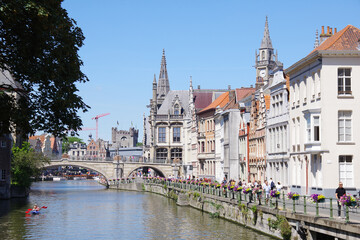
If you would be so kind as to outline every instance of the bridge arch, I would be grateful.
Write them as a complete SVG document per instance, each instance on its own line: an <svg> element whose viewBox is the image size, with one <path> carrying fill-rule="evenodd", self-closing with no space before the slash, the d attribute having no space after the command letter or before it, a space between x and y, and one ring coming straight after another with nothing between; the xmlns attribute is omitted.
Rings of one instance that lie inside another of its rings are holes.
<svg viewBox="0 0 360 240"><path fill-rule="evenodd" d="M166 177L166 171L165 171L159 167L151 165L139 165L137 166L132 168L123 175L126 177L130 177L130 174L140 168L150 168L154 170L160 175L163 175L160 177Z"/></svg>
<svg viewBox="0 0 360 240"><path fill-rule="evenodd" d="M80 167L94 171L98 172L100 174L105 178L107 185L109 185L109 180L112 178L104 170L100 168L95 165L89 165L89 164L70 161L63 161L55 162L51 161L50 164L45 165L44 167L46 170L46 168L62 166L71 166Z"/></svg>

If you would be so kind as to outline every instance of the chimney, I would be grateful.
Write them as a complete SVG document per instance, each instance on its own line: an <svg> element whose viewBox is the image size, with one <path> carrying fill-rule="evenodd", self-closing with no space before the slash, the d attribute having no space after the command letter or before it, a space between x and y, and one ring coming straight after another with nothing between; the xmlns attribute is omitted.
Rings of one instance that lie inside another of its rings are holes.
<svg viewBox="0 0 360 240"><path fill-rule="evenodd" d="M253 88L253 85L250 85L250 88Z"/></svg>
<svg viewBox="0 0 360 240"><path fill-rule="evenodd" d="M197 88L198 89L200 90L200 85L198 85Z"/></svg>
<svg viewBox="0 0 360 240"><path fill-rule="evenodd" d="M327 33L325 34L329 35L329 28L331 27L327 26Z"/></svg>
<svg viewBox="0 0 360 240"><path fill-rule="evenodd" d="M322 35L326 34L324 32L324 26L322 26L322 30L321 35Z"/></svg>
<svg viewBox="0 0 360 240"><path fill-rule="evenodd" d="M334 34L338 33L337 32L337 28L334 28Z"/></svg>
<svg viewBox="0 0 360 240"><path fill-rule="evenodd" d="M333 30L334 29L330 28L330 26L327 26L327 31L325 35L324 30L324 26L322 26L322 32L320 36L320 43L319 43L320 45L327 39L333 35ZM335 34L337 30L336 29L335 27Z"/></svg>
<svg viewBox="0 0 360 240"><path fill-rule="evenodd" d="M231 90L231 85L228 85L228 90Z"/></svg>
<svg viewBox="0 0 360 240"><path fill-rule="evenodd" d="M333 35L332 30L332 28L330 28L330 35Z"/></svg>

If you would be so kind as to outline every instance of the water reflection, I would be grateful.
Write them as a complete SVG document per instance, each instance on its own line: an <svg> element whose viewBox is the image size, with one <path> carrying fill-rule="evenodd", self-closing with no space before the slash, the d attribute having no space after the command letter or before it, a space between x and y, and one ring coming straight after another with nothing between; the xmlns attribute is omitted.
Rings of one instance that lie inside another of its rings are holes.
<svg viewBox="0 0 360 240"><path fill-rule="evenodd" d="M179 207L171 200L155 194L107 190L102 186L93 181L67 181L63 182L44 182L35 184L28 200L21 203L13 200L7 203L0 201L2 212L0 216L0 232L5 234L0 239L136 239L270 239L270 238L225 220L210 218L208 214L188 207ZM23 213L35 203L49 208L41 210L41 214L28 217Z"/></svg>

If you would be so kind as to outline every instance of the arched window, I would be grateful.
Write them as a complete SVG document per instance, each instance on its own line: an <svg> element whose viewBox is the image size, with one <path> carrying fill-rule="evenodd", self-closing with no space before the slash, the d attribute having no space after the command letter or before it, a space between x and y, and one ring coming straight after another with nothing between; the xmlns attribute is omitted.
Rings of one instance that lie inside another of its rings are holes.
<svg viewBox="0 0 360 240"><path fill-rule="evenodd" d="M265 60L265 51L262 51L261 54L261 59L264 60Z"/></svg>

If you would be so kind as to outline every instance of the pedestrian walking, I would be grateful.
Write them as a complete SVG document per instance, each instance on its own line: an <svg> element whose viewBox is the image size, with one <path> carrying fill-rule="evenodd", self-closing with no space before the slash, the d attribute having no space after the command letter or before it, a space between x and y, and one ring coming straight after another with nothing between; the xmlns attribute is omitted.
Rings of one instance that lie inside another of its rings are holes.
<svg viewBox="0 0 360 240"><path fill-rule="evenodd" d="M343 183L341 182L339 182L339 187L336 189L335 194L337 200L338 208L338 218L341 218L341 207L340 198L345 195L346 195L346 191L343 187ZM344 219L346 215L346 208L344 204L343 208L344 214Z"/></svg>

